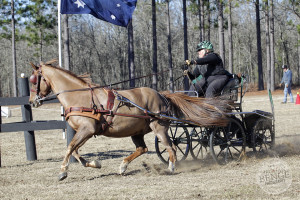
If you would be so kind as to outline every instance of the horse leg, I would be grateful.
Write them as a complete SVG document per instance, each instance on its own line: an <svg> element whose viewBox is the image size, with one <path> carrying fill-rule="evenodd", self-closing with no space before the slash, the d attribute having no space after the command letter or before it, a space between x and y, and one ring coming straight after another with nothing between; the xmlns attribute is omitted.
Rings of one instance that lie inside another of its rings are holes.
<svg viewBox="0 0 300 200"><path fill-rule="evenodd" d="M94 160L90 162L85 160L85 159L80 156L78 152L79 148L88 140L85 141L73 151L72 155L85 167L100 168L101 168L101 164L98 160Z"/></svg>
<svg viewBox="0 0 300 200"><path fill-rule="evenodd" d="M136 151L127 157L123 160L120 166L120 174L124 174L124 173L127 169L127 167L131 161L143 154L147 152L148 150L144 141L144 135L142 134L137 135L131 136L131 138L133 142L136 146Z"/></svg>
<svg viewBox="0 0 300 200"><path fill-rule="evenodd" d="M158 138L162 143L165 147L169 154L169 165L168 169L173 173L175 169L176 155L176 148L168 136L167 132L168 132L169 125L163 125L165 122L160 123L156 121L155 121L150 124L150 127L154 132Z"/></svg>
<svg viewBox="0 0 300 200"><path fill-rule="evenodd" d="M83 129L78 130L68 146L67 151L62 164L59 176L59 179L60 181L65 179L66 177L67 179L67 173L69 162L70 157L72 154L77 148L78 147L82 146L82 143L86 142L88 139L92 137L94 132L89 130L85 128L81 128ZM78 158L80 157L78 156L76 157ZM81 163L80 159L79 160ZM76 152L75 155L76 156Z"/></svg>

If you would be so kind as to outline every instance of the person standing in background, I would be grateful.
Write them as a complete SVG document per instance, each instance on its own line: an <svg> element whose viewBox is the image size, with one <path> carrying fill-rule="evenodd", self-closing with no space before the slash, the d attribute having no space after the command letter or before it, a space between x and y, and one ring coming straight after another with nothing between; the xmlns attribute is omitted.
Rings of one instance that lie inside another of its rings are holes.
<svg viewBox="0 0 300 200"><path fill-rule="evenodd" d="M292 72L288 67L287 65L283 65L282 68L284 72L283 75L281 82L279 86L281 87L283 83L284 85L284 98L282 103L285 104L287 101L287 94L289 94L290 98L290 102L293 103L294 103L294 101L293 96L291 91L292 79Z"/></svg>

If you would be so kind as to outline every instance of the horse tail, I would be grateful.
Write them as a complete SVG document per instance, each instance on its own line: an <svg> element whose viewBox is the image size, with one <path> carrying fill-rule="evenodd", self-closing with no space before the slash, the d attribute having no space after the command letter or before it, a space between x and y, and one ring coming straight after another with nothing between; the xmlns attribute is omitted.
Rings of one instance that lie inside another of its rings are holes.
<svg viewBox="0 0 300 200"><path fill-rule="evenodd" d="M160 93L169 100L172 106L172 110L174 115L180 118L184 118L185 119L193 122L201 126L226 126L228 122L228 117L226 116L226 112L231 111L230 106L227 101L219 98L203 98L191 97L182 93Z"/></svg>

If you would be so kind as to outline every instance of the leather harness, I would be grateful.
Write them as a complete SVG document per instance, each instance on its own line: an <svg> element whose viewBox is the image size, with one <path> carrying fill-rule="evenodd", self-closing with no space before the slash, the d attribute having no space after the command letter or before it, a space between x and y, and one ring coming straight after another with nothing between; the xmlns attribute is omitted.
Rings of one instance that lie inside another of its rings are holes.
<svg viewBox="0 0 300 200"><path fill-rule="evenodd" d="M119 102L118 106L113 110L112 110L114 106L114 102L116 94L119 95L115 90L113 90L106 88L102 88L107 92L107 96L108 96L106 109L102 108L104 107L100 103L101 109L98 109L94 102L93 97L94 95L91 87L92 99L92 103L91 108L81 107L74 107L72 106L66 109L65 110L64 117L65 115L66 120L68 120L70 116L80 116L87 117L100 121L102 115L107 117L104 117L105 121L102 125L102 132L104 132L108 127L112 125L112 120L115 115L127 117L134 117L136 118L151 119L156 117L150 116L145 113L145 115L136 115L121 113L117 113L117 109L118 109L121 102ZM108 122L107 120L110 115L111 118Z"/></svg>

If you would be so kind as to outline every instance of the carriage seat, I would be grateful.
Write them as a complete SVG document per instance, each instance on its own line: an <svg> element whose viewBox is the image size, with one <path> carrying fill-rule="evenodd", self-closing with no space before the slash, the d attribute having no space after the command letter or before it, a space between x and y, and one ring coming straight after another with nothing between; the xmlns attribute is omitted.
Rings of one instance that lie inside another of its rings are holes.
<svg viewBox="0 0 300 200"><path fill-rule="evenodd" d="M241 80L238 75L234 74L232 74L232 78L230 78L224 87L221 93L221 96L225 96L226 97L230 100L237 101L238 99L238 91Z"/></svg>

